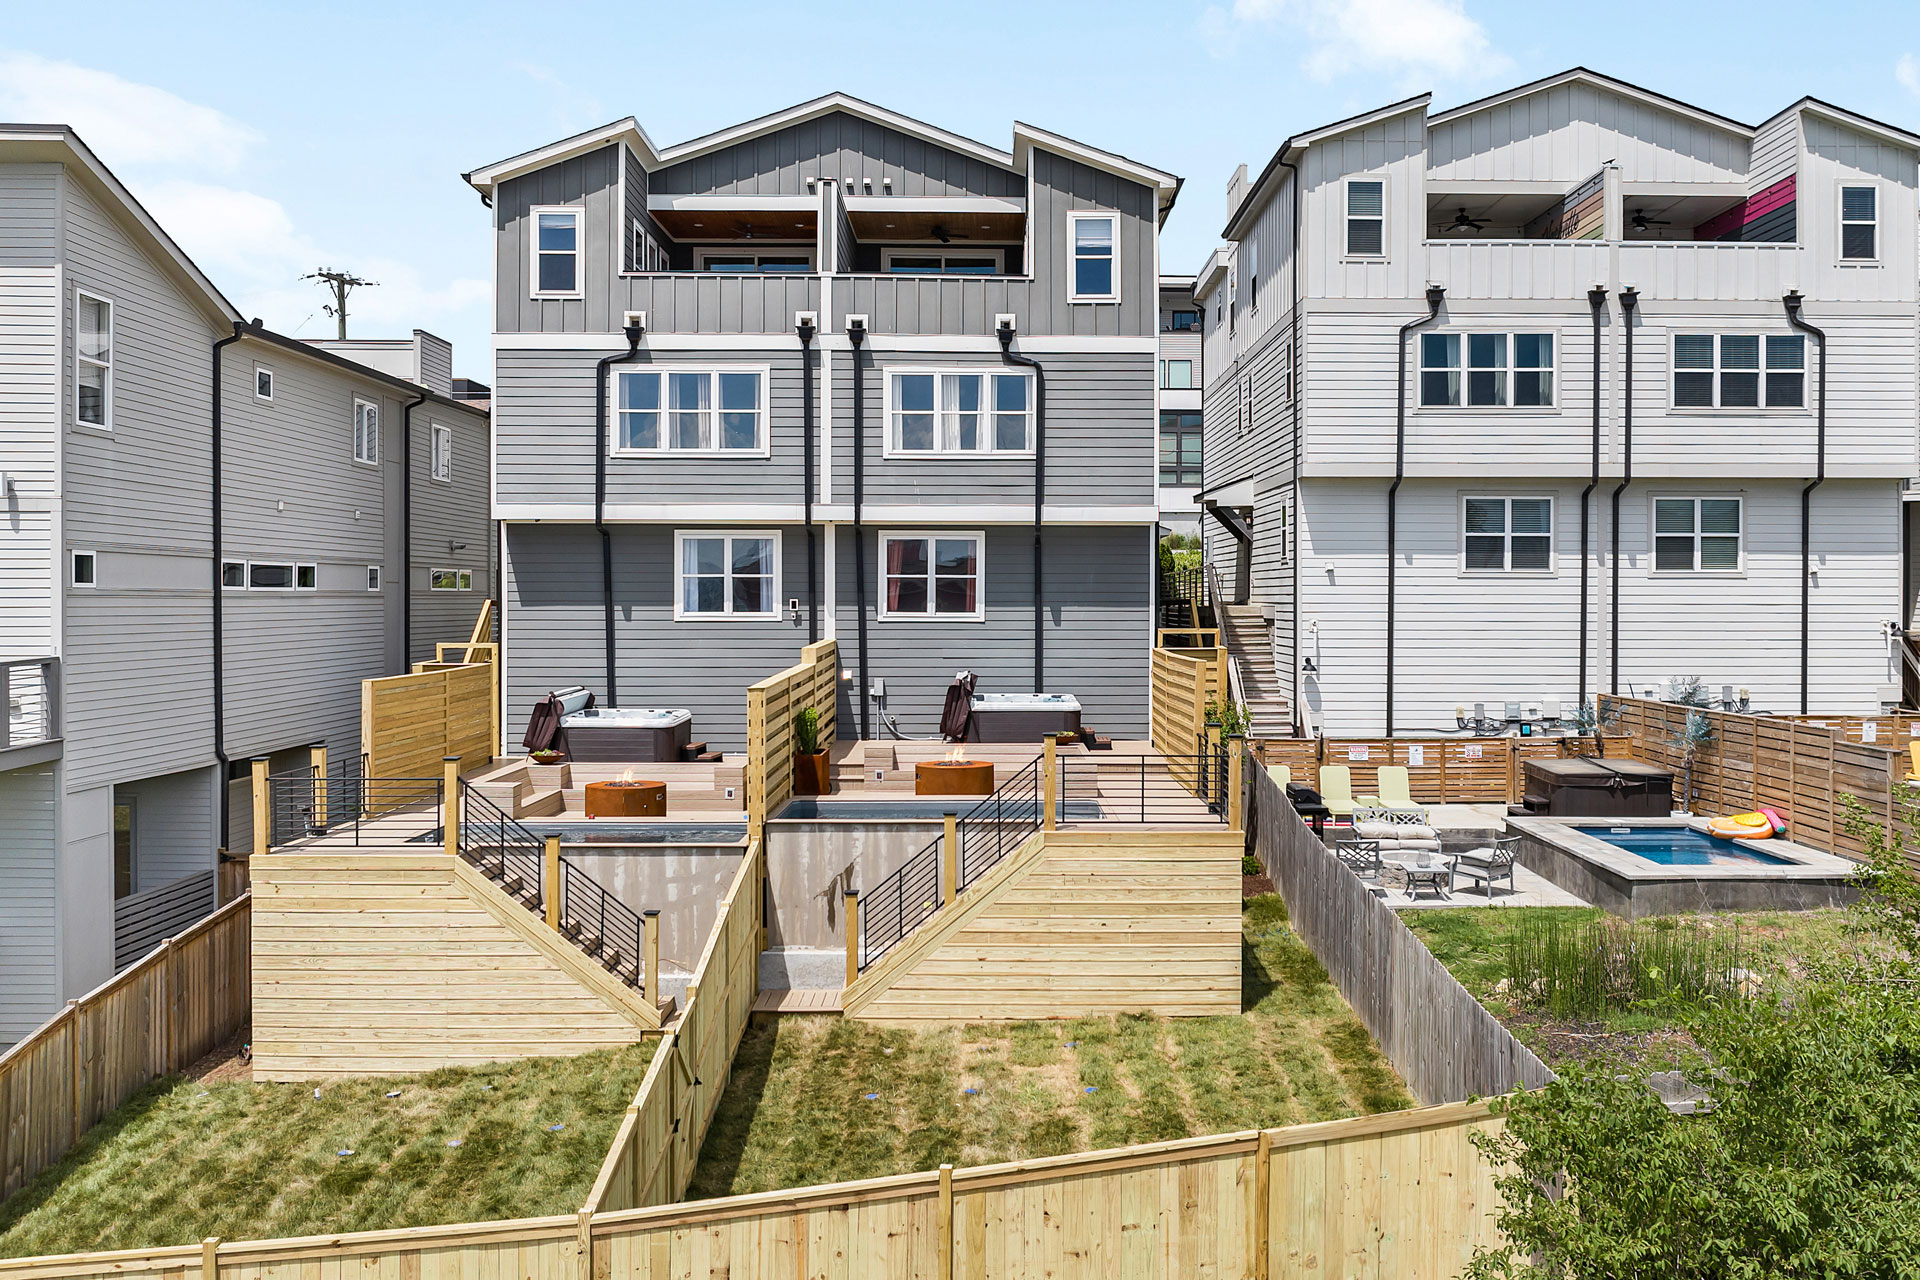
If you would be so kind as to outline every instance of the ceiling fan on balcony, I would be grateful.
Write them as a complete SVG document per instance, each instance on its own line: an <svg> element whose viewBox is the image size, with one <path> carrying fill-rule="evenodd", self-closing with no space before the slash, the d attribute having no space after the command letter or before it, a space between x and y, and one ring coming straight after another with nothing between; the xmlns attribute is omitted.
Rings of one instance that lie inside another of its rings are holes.
<svg viewBox="0 0 1920 1280"><path fill-rule="evenodd" d="M1654 226L1664 226L1671 225L1670 221L1649 218L1643 210L1636 210L1631 216L1632 229L1639 231L1645 231Z"/></svg>
<svg viewBox="0 0 1920 1280"><path fill-rule="evenodd" d="M1486 221L1470 217L1465 207L1460 206L1447 230L1451 232L1470 231L1477 231L1489 225Z"/></svg>
<svg viewBox="0 0 1920 1280"><path fill-rule="evenodd" d="M958 233L949 231L944 225L937 224L929 228L929 234L939 242L946 245L955 239L966 239L971 237L966 233Z"/></svg>

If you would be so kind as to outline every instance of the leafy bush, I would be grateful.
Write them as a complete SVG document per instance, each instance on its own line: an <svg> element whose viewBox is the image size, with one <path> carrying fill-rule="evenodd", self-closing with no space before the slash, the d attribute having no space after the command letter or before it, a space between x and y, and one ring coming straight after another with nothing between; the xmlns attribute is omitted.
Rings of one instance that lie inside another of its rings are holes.
<svg viewBox="0 0 1920 1280"><path fill-rule="evenodd" d="M806 755L816 755L820 750L820 714L816 707L808 706L801 709L794 717L794 730L797 746L800 753Z"/></svg>
<svg viewBox="0 0 1920 1280"><path fill-rule="evenodd" d="M1204 707L1204 718L1207 724L1218 724L1223 738L1249 735L1251 728L1251 714L1246 705L1233 700L1214 697L1208 699Z"/></svg>
<svg viewBox="0 0 1920 1280"><path fill-rule="evenodd" d="M1248 876L1265 875L1265 869L1257 856L1250 854L1244 854L1242 862L1242 874Z"/></svg>

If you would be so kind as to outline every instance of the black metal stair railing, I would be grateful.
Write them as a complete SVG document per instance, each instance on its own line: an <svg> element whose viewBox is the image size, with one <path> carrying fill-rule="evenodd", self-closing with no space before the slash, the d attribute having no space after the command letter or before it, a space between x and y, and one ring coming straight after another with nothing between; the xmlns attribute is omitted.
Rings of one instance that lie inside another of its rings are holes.
<svg viewBox="0 0 1920 1280"><path fill-rule="evenodd" d="M560 930L583 952L629 986L638 989L644 984L644 927L640 914L610 894L583 869L562 861Z"/></svg>
<svg viewBox="0 0 1920 1280"><path fill-rule="evenodd" d="M458 839L459 855L533 912L544 911L544 840L518 822L478 790L463 780L460 786L461 816Z"/></svg>
<svg viewBox="0 0 1920 1280"><path fill-rule="evenodd" d="M941 901L941 850L944 834L937 837L873 889L859 896L861 944L859 967L862 971L937 912Z"/></svg>
<svg viewBox="0 0 1920 1280"><path fill-rule="evenodd" d="M965 890L1017 848L1043 824L1042 759L1038 757L959 818L956 829L959 843L959 889Z"/></svg>

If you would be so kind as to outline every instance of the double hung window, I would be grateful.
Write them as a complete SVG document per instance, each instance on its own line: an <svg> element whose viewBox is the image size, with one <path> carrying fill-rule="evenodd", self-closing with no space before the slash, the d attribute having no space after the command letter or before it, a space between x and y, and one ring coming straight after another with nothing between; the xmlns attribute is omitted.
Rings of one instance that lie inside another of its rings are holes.
<svg viewBox="0 0 1920 1280"><path fill-rule="evenodd" d="M1020 454L1032 452L1034 395L1031 375L1023 372L980 372L941 370L897 370L889 373L887 451L894 455L999 453Z"/></svg>
<svg viewBox="0 0 1920 1280"><path fill-rule="evenodd" d="M758 368L682 369L666 368L617 373L618 426L614 446L615 453L682 452L764 454L767 448L766 397L767 370Z"/></svg>
<svg viewBox="0 0 1920 1280"><path fill-rule="evenodd" d="M1673 409L1743 408L1800 408L1805 406L1805 340L1802 334L1676 334L1673 339Z"/></svg>
<svg viewBox="0 0 1920 1280"><path fill-rule="evenodd" d="M676 599L676 618L736 617L771 618L779 616L776 589L779 568L778 539L770 532L744 533L682 533L677 536L679 589Z"/></svg>
<svg viewBox="0 0 1920 1280"><path fill-rule="evenodd" d="M883 590L879 616L883 619L909 618L922 619L978 620L984 617L981 589L981 535L977 533L943 533L939 534L886 534L882 536Z"/></svg>

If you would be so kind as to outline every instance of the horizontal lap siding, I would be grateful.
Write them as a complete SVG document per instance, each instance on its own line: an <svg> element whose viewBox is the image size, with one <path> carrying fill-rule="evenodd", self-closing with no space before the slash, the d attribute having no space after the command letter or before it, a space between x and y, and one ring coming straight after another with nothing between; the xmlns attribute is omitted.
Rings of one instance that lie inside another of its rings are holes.
<svg viewBox="0 0 1920 1280"><path fill-rule="evenodd" d="M55 178L50 174L25 175L0 166L0 232L17 235L29 245L10 244L0 233L0 464L14 484L9 535L0 545L0 650L12 655L54 653L52 592L67 574L55 566L52 515L59 434L60 313L57 269L43 262L9 260L35 256L24 251L34 240L52 237Z"/></svg>
<svg viewBox="0 0 1920 1280"><path fill-rule="evenodd" d="M0 1046L9 1045L40 1025L59 1005L60 982L57 919L57 853L55 843L56 782L53 764L0 772L0 829L7 833L0 845L0 880L7 888L0 900Z"/></svg>
<svg viewBox="0 0 1920 1280"><path fill-rule="evenodd" d="M1048 526L1044 535L1045 692L1075 694L1082 705L1084 726L1111 737L1142 738L1146 735L1151 605L1151 529L1143 527ZM1032 542L1030 528L987 528L983 570L986 618L984 622L879 620L879 530L869 527L866 534L868 677L887 681L886 711L896 716L905 734L935 736L946 691L955 673L966 668L977 674L981 693L1030 692L1033 684ZM857 670L858 647L853 530L844 526L837 535L840 666ZM843 739L859 735L859 690L843 683L839 717ZM884 737L876 709L872 734Z"/></svg>
<svg viewBox="0 0 1920 1280"><path fill-rule="evenodd" d="M483 599L498 592L491 567L496 550L489 510L489 426L486 417L431 405L414 411L411 519L412 650L409 661L432 660L436 642L465 641L471 634ZM432 426L450 427L453 437L452 482L433 481L431 467ZM434 591L429 576L434 568L466 569L473 573L470 591Z"/></svg>

